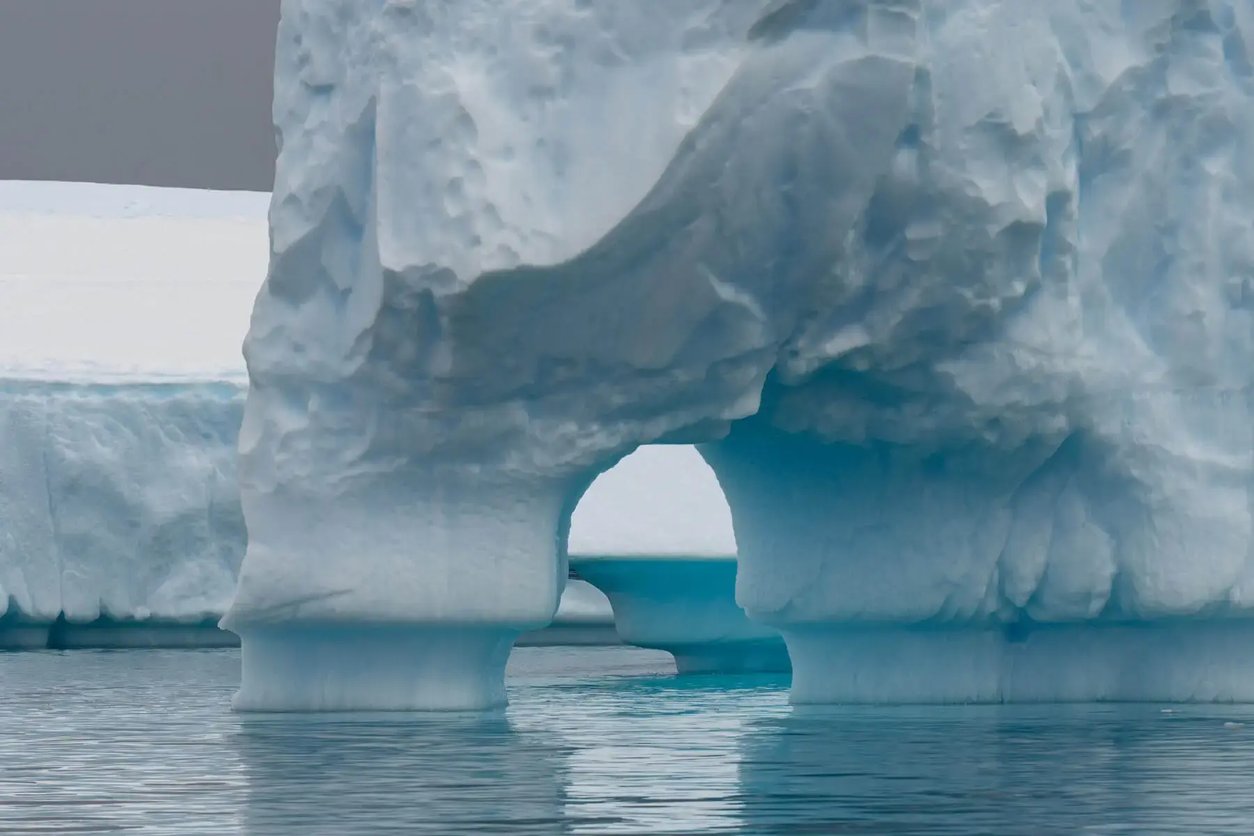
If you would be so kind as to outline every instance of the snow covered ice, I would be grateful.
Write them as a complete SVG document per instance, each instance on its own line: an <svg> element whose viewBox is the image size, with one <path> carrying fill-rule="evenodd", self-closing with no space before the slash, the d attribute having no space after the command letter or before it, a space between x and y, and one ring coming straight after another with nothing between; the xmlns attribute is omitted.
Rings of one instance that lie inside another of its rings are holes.
<svg viewBox="0 0 1254 836"><path fill-rule="evenodd" d="M281 145L271 217L272 259L245 345L251 381L241 438L241 477L250 544L228 623L243 636L245 671L238 705L257 708L476 707L499 702L504 645L553 616L566 572L564 532L579 495L598 473L642 443L700 442L728 497L739 549L738 600L751 617L784 633L793 660L796 700L1254 699L1251 616L1254 328L1254 68L1254 10L1235 0L996 2L989 0L577 2L419 4L289 0L279 29L275 111ZM340 651L348 634L372 647L369 659Z"/></svg>
<svg viewBox="0 0 1254 836"><path fill-rule="evenodd" d="M0 375L7 379L103 382L107 380L246 381L240 347L269 250L265 223L268 194L76 183L0 181Z"/></svg>

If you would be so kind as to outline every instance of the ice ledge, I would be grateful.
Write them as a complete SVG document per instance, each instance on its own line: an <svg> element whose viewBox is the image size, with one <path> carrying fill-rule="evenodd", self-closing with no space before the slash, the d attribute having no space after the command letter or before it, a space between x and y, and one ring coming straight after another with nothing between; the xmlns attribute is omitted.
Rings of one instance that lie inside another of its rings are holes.
<svg viewBox="0 0 1254 836"><path fill-rule="evenodd" d="M792 692L793 703L996 703L1019 702L1254 702L1254 620L1168 621L1134 624L1075 624L1040 626L1031 630L982 629L868 628L825 626L789 628L783 632L795 665Z"/></svg>
<svg viewBox="0 0 1254 836"><path fill-rule="evenodd" d="M571 556L573 570L605 593L612 603L618 634L625 643L672 653L679 673L787 672L790 668L787 651L777 631L750 621L735 601L736 558L685 557Z"/></svg>

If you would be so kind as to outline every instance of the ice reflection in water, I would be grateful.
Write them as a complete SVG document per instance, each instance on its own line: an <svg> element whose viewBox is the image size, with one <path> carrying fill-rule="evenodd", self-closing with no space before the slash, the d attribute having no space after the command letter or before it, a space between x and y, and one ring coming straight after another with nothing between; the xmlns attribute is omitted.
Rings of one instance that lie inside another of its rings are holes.
<svg viewBox="0 0 1254 836"><path fill-rule="evenodd" d="M800 707L786 716L754 721L746 732L740 780L746 828L753 833L791 832L802 809L807 827L824 832L963 833L1029 834L1094 832L1109 833L1254 833L1254 740L1232 718L1254 715L1253 707L1120 704L915 707Z"/></svg>
<svg viewBox="0 0 1254 836"><path fill-rule="evenodd" d="M548 728L561 735L571 751L566 760L565 811L571 818L570 833L627 832L735 832L741 827L743 803L739 789L739 769L743 739L750 718L782 717L789 711L783 698L787 680L782 677L670 677L552 686L548 710L519 706L510 710L518 727ZM589 719L584 722L571 721L580 715Z"/></svg>
<svg viewBox="0 0 1254 836"><path fill-rule="evenodd" d="M364 833L381 824L411 832L459 832L470 829L493 833L521 825L535 832L552 832L562 816L560 764L567 753L551 734L514 732L505 717L432 719L292 717L247 719L230 741L245 769L244 821L247 832Z"/></svg>
<svg viewBox="0 0 1254 836"><path fill-rule="evenodd" d="M236 651L0 654L0 833L74 832L342 834L363 833L844 832L895 833L1254 833L1254 708L1242 707L1052 706L791 710L780 678L673 678L664 656L621 649L545 649L519 651L511 664L511 708L494 716L300 715L240 717L226 710L239 673Z"/></svg>

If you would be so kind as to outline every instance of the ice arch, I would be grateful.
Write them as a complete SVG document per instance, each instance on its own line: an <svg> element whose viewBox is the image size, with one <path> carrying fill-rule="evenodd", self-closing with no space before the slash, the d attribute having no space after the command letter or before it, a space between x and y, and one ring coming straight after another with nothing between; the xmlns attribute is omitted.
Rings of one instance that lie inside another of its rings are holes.
<svg viewBox="0 0 1254 836"><path fill-rule="evenodd" d="M1251 474L1254 470L1254 252L1247 217L1254 186L1254 23L1246 3L1218 0L1135 3L866 0L862 2L456 3L287 0L279 33L275 111L281 143L271 216L272 260L246 345L251 384L241 439L242 490L250 543L228 625L243 637L242 708L465 708L501 702L501 675L512 636L551 617L566 572L559 544L566 514L594 475L643 442L701 442L729 497L741 556L740 604L788 639L798 700L1254 699L1254 642L1248 641L1254 550Z"/></svg>
<svg viewBox="0 0 1254 836"><path fill-rule="evenodd" d="M572 569L607 595L613 608L617 633L626 643L670 651L680 673L788 671L788 655L777 632L749 621L735 602L736 548L730 512L715 476L696 450L686 445L653 445L640 448L596 479L574 509L567 549Z"/></svg>

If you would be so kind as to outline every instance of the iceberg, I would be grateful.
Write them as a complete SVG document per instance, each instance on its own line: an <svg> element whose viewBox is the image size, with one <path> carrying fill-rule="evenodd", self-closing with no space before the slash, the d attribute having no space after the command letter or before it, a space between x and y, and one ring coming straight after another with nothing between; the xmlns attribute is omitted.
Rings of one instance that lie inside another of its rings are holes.
<svg viewBox="0 0 1254 836"><path fill-rule="evenodd" d="M443 5L285 2L278 40L275 110L280 146L270 219L272 255L245 345L250 381L240 440L242 501L250 539L227 624L243 638L242 708L476 708L500 703L505 650L514 637L551 619L567 573L569 515L595 476L644 443L699 443L728 498L738 547L737 600L751 618L782 633L794 663L794 700L1254 699L1254 644L1248 642L1254 572L1254 245L1248 224L1254 184L1254 12L1237 0L1137 3L868 0L861 2L471 2Z"/></svg>

